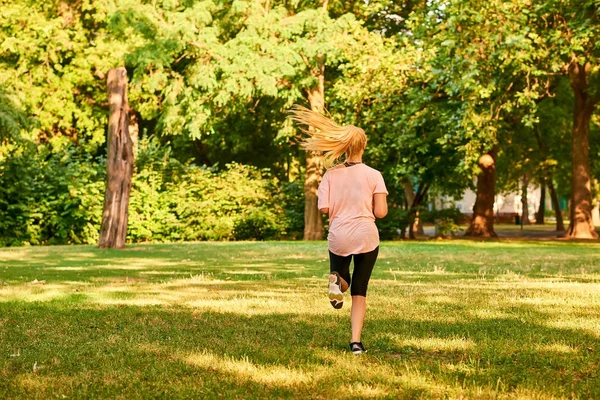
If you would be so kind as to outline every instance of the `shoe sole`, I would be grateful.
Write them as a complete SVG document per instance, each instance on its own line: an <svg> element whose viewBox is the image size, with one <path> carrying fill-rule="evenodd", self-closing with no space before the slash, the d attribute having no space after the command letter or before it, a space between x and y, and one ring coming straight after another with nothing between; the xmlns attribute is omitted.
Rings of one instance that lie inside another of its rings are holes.
<svg viewBox="0 0 600 400"><path fill-rule="evenodd" d="M366 348L365 350L362 349L358 346L355 347L351 346L351 351L354 355L358 355L367 353L367 352Z"/></svg>
<svg viewBox="0 0 600 400"><path fill-rule="evenodd" d="M329 275L329 281L328 286L329 290L328 297L333 308L338 309L343 308L343 294L341 290L341 279L338 273L334 272Z"/></svg>

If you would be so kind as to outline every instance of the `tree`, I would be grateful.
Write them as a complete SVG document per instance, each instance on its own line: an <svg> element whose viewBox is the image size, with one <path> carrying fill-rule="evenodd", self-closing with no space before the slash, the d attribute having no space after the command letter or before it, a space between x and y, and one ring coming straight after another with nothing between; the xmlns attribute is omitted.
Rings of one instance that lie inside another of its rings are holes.
<svg viewBox="0 0 600 400"><path fill-rule="evenodd" d="M452 185L456 189L470 186L469 174L474 173L478 176L478 197L468 235L494 236L493 223L493 211L497 147L501 136L511 128L504 120L517 106L526 102L528 98L519 81L515 82L513 74L519 63L510 55L519 51L518 44L504 39L513 35L514 26L521 26L522 20L514 11L514 7L499 1L488 2L475 5L468 1L458 1L453 3L432 2L417 13L413 13L408 24L412 38L405 38L403 43L410 43L416 50L414 80L408 84L405 113L408 126L420 127L416 132L416 138L425 138L424 132L430 132L434 151L424 151L423 154L434 156L428 170L444 186ZM422 147L414 147L421 140L408 139L408 148L419 149L419 156Z"/></svg>
<svg viewBox="0 0 600 400"><path fill-rule="evenodd" d="M571 114L572 92L567 77L558 77L553 92L553 96L543 99L539 105L539 121L533 129L536 141L536 151L532 153L537 164L534 174L539 177L539 181L547 186L556 220L556 231L560 232L565 230L559 199L559 196L568 196L570 192L571 148L564 143L570 143Z"/></svg>
<svg viewBox="0 0 600 400"><path fill-rule="evenodd" d="M424 47L436 52L431 62L433 77L430 81L438 83L438 91L446 94L447 98L462 103L459 128L452 133L459 141L464 141L465 167L476 171L483 182L477 184L478 198L468 235L494 236L493 223L493 200L496 185L490 181L496 174L497 155L503 154L503 146L518 146L524 135L533 136L532 129L538 120L538 102L549 95L554 78L544 63L549 53L539 33L531 32L530 25L535 24L536 16L530 11L533 7L529 1L510 1L493 1L474 4L469 1L459 1L448 3L432 3L434 8L415 21L416 26L422 27ZM524 170L531 169L532 165L526 165Z"/></svg>
<svg viewBox="0 0 600 400"><path fill-rule="evenodd" d="M534 33L538 39L538 46L544 53L543 57L530 59L530 63L537 63L544 66L546 75L550 76L562 74L568 77L574 98L571 134L572 164L570 214L570 225L564 237L571 238L594 238L598 236L594 229L591 213L592 203L589 149L590 122L596 106L600 100L600 50L597 45L597 39L600 34L600 19L597 0L573 1L548 0L542 3L534 5L530 3L524 8L531 18Z"/></svg>
<svg viewBox="0 0 600 400"><path fill-rule="evenodd" d="M477 194L475 203L473 209L473 219L466 233L467 236L497 237L493 229L493 206L495 198L496 170L496 151L492 151L481 156L479 160L479 167L481 171L477 178Z"/></svg>
<svg viewBox="0 0 600 400"><path fill-rule="evenodd" d="M131 3L113 16L112 26L116 35L134 43L126 61L133 71L133 85L147 89L137 91L146 94L135 100L143 118L157 118L157 129L168 135L184 135L190 140L208 143L211 136L220 138L231 133L217 129L231 117L254 109L260 103L266 101L279 108L272 110L271 115L283 115L296 102L308 102L313 109L324 108L328 69L335 78L335 69L346 61L343 50L369 37L369 33L349 14L332 19L324 8L291 11L285 7L241 1L230 8L205 1L191 7L175 8L169 3L139 4ZM322 239L321 219L316 206L316 189L322 173L319 160L310 154L305 157L306 165L304 172L306 211L305 239ZM296 133L281 123L279 136L296 142Z"/></svg>
<svg viewBox="0 0 600 400"><path fill-rule="evenodd" d="M342 78L335 82L333 108L342 119L361 126L366 130L369 140L365 156L374 167L381 169L389 186L400 190L407 208L409 221L409 237L414 238L419 232L419 213L431 191L458 196L469 183L469 173L464 166L464 146L467 142L454 136L453 132L460 124L462 102L448 96L443 85L439 86L432 67L435 52L423 46L420 36L414 41L409 34L391 38L379 37L379 41L373 41L360 52L349 56L352 61L344 65Z"/></svg>
<svg viewBox="0 0 600 400"><path fill-rule="evenodd" d="M595 88L590 88L590 75L594 73L592 64L588 61L573 60L568 67L568 71L575 98L573 127L572 132L572 182L571 193L570 224L565 236L575 238L597 238L599 234L596 233L592 219L592 208L591 183L589 153L589 139L590 121L596 105L600 100L600 84Z"/></svg>
<svg viewBox="0 0 600 400"><path fill-rule="evenodd" d="M134 164L133 145L129 132L129 104L127 98L127 74L125 67L109 70L107 81L108 89L108 98L110 109L107 144L108 151L107 158L107 166L106 189L103 214L98 247L103 248L123 248L125 245L127 230L129 198Z"/></svg>
<svg viewBox="0 0 600 400"><path fill-rule="evenodd" d="M106 20L104 16L111 8L110 2L93 2L86 0L79 2L45 2L36 0L28 3L9 1L0 1L2 12L0 16L0 87L13 94L24 111L37 121L31 132L33 139L43 143L53 143L59 147L66 142L76 143L94 152L104 143L106 105L100 101L105 95L105 73L120 61L123 47L116 44L109 45L106 36Z"/></svg>

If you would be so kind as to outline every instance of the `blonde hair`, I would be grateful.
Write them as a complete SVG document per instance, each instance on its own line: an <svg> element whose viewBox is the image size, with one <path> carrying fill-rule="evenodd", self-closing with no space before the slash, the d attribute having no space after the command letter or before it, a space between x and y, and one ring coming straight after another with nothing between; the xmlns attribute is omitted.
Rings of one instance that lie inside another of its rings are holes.
<svg viewBox="0 0 600 400"><path fill-rule="evenodd" d="M313 128L313 130L302 129L310 136L301 143L306 150L311 151L322 152L328 162L333 162L339 159L345 154L347 159L358 153L363 151L367 142L367 138L364 130L353 125L340 126L331 119L326 117L319 113L298 105L294 105L290 111L291 119L298 123L306 125Z"/></svg>

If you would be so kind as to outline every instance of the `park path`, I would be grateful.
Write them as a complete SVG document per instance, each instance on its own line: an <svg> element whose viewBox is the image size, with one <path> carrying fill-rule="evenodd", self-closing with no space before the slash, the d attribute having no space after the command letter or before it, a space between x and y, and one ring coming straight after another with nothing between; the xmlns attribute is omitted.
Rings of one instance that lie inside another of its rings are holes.
<svg viewBox="0 0 600 400"><path fill-rule="evenodd" d="M553 225L543 225L545 226L534 225L524 226L522 230L520 226L514 225L496 225L494 229L500 240L504 239L511 240L560 240L565 231L555 231ZM430 237L435 237L435 228L432 226L424 226L424 234ZM471 239L463 237L467 226L464 226L453 239Z"/></svg>

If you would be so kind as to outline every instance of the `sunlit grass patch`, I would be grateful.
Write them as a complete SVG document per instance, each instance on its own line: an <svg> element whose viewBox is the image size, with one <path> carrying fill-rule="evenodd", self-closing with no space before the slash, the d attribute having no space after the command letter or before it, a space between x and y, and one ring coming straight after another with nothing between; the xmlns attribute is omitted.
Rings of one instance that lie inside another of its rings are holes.
<svg viewBox="0 0 600 400"><path fill-rule="evenodd" d="M238 379L271 385L300 388L303 385L314 379L310 371L305 372L280 365L270 366L260 365L252 362L246 357L239 359L214 355L208 352L202 352L188 355L183 358L184 361L198 367L210 370L215 370L225 374L233 375Z"/></svg>
<svg viewBox="0 0 600 400"><path fill-rule="evenodd" d="M536 345L536 350L542 353L545 352L556 353L567 354L571 354L576 353L580 350L567 344L554 342L555 343L544 344L540 344Z"/></svg>
<svg viewBox="0 0 600 400"><path fill-rule="evenodd" d="M401 347L413 347L417 349L436 352L437 351L464 351L472 349L474 347L474 343L472 339L464 338L448 338L430 337L417 339L413 338L404 338L397 335L392 335L390 339L394 341L395 345Z"/></svg>

